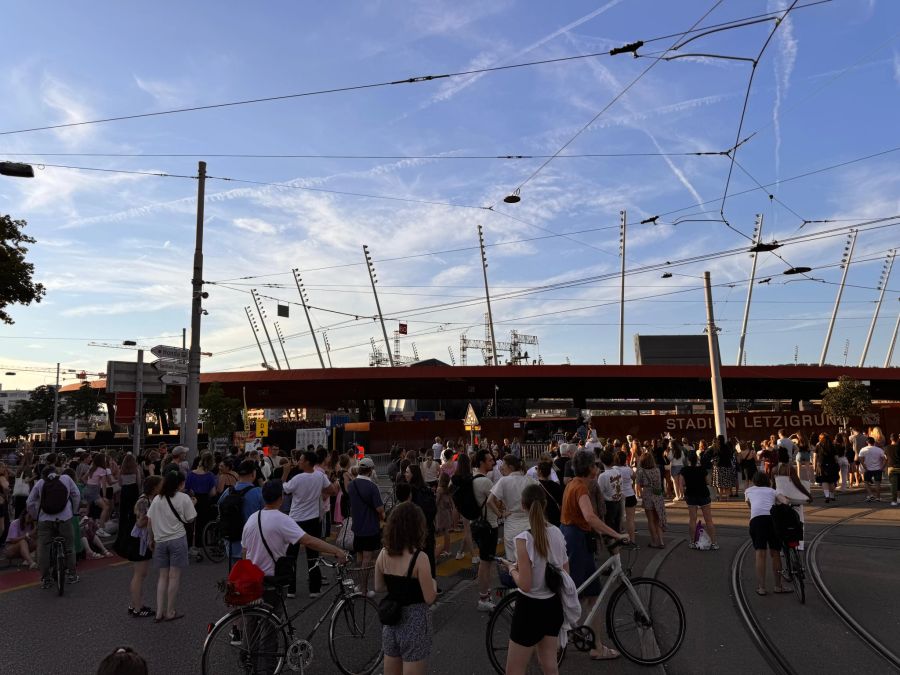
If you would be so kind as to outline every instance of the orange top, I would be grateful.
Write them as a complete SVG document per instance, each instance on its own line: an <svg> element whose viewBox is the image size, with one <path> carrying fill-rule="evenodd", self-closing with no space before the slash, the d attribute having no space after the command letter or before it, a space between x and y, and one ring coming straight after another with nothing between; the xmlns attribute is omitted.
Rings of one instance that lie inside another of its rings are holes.
<svg viewBox="0 0 900 675"><path fill-rule="evenodd" d="M588 483L589 479L584 477L576 477L566 485L563 497L561 512L561 523L564 525L573 525L584 531L588 532L592 529L584 517L578 503L582 495L589 496L589 487Z"/></svg>

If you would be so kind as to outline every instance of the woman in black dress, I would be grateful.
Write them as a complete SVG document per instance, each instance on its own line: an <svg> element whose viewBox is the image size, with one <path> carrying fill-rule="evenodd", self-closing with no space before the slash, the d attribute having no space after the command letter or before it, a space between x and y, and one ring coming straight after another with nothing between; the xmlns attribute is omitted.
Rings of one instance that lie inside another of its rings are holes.
<svg viewBox="0 0 900 675"><path fill-rule="evenodd" d="M816 482L822 485L826 503L834 501L835 497L834 489L838 479L839 466L835 447L826 433L819 433L819 441L815 447L813 458L813 466L816 477Z"/></svg>

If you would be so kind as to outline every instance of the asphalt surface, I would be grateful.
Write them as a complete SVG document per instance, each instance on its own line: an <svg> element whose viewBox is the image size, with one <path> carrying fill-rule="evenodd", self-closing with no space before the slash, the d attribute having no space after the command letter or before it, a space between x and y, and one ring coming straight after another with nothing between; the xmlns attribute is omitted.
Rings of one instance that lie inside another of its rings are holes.
<svg viewBox="0 0 900 675"><path fill-rule="evenodd" d="M116 560L84 565L80 584L68 588L64 597L33 587L33 574L12 569L0 571L0 603L4 618L0 674L89 675L106 653L126 644L146 656L152 673L198 673L206 627L227 611L214 585L225 575L225 567L207 562L191 566L183 576L179 609L187 615L179 621L159 624L126 616L131 564ZM675 589L686 609L687 633L682 649L664 666L645 668L622 659L596 664L570 646L560 672L671 673L727 672L734 675L773 672L738 612L731 584L731 567L739 548L746 542L747 506L741 502L715 503L713 513L719 529L720 551L701 552L687 549L686 507L670 506L666 550L643 547L633 555L632 576L655 576ZM900 651L900 615L895 608L900 592L900 508L864 503L862 494L842 495L836 506L824 507L820 498L807 517L807 541L828 525L858 514L829 530L820 541L817 558L823 581L838 601L871 632L895 651ZM807 604L801 606L793 594L756 596L751 553L743 558L738 574L752 609L770 640L779 647L796 673L850 671L877 673L899 672L866 646L822 599L812 582L807 579ZM452 560L439 567L439 586L446 591L433 609L434 645L427 672L483 675L491 672L484 645L488 615L475 609L477 595L469 562ZM337 673L327 653L327 622L313 638L314 658L310 673ZM295 623L303 635L326 608L330 594L319 601ZM156 576L152 570L145 588L145 601L153 600ZM639 517L639 543L647 544L646 528ZM288 601L294 609L310 602L307 598Z"/></svg>

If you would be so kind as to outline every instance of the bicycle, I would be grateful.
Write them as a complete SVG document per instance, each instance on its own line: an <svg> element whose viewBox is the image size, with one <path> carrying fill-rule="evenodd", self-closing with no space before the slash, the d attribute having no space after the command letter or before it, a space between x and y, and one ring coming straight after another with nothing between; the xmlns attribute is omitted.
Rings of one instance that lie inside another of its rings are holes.
<svg viewBox="0 0 900 675"><path fill-rule="evenodd" d="M66 579L67 558L65 553L64 538L57 533L51 540L48 554L51 564L48 573L50 577L56 584L59 596L63 596Z"/></svg>
<svg viewBox="0 0 900 675"><path fill-rule="evenodd" d="M596 637L590 626L604 599L611 594L606 611L607 631L616 648L628 659L641 665L657 665L669 660L679 649L685 637L685 613L681 601L671 588L662 582L651 578L630 578L630 565L622 566L619 547L634 551L638 548L634 544L615 544L607 547L611 557L576 590L580 598L590 584L605 574L609 574L593 606L581 623L568 631L568 640L578 651L589 651L597 646ZM506 652L508 648L509 631L518 591L508 594L493 611L487 626L486 645L490 662L497 673L505 674ZM557 658L558 664L564 660L566 649L560 648ZM533 668L536 664L532 662L528 668Z"/></svg>
<svg viewBox="0 0 900 675"><path fill-rule="evenodd" d="M218 518L207 523L204 527L201 540L203 552L210 561L214 563L219 563L225 560L228 550L228 543L221 534L221 527Z"/></svg>
<svg viewBox="0 0 900 675"><path fill-rule="evenodd" d="M266 576L266 591L277 593L281 614L273 606L263 603L237 607L208 627L201 663L203 675L254 674L276 674L286 670L303 673L311 665L314 656L312 640L321 625L330 617L328 638L330 657L344 675L369 675L382 663L382 628L376 603L358 590L350 572L361 572L368 575L373 567L348 569L343 565L319 558L316 564L336 569L337 583L320 597L325 596L333 590L337 591L326 611L321 615L305 638L297 636L293 621L319 600L313 602L289 616L284 599L284 586L276 579Z"/></svg>
<svg viewBox="0 0 900 675"><path fill-rule="evenodd" d="M799 550L799 541L783 541L781 550L782 574L783 579L791 584L801 604L805 604L805 570Z"/></svg>

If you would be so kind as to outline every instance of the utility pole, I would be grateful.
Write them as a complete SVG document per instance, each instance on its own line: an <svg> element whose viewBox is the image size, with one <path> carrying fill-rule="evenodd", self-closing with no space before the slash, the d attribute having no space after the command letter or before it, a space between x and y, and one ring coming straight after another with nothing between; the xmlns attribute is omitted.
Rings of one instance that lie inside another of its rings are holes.
<svg viewBox="0 0 900 675"><path fill-rule="evenodd" d="M54 392L54 406L52 427L51 436L51 452L55 452L57 447L58 427L58 409L60 380L60 363L56 363L56 382Z"/></svg>
<svg viewBox="0 0 900 675"><path fill-rule="evenodd" d="M714 319L710 274L707 270L704 274L704 281L706 300L707 326L711 375L712 399L716 431L716 435L726 436L727 432L726 427L725 408L723 394L723 388L720 369L721 365L717 332Z"/></svg>
<svg viewBox="0 0 900 675"><path fill-rule="evenodd" d="M377 281L374 265L367 246L364 243L363 249L373 293L375 299L378 316L383 334L386 352L391 367L394 367L394 359L384 322L383 316L375 285Z"/></svg>
<svg viewBox="0 0 900 675"><path fill-rule="evenodd" d="M841 262L841 266L843 270L832 314L827 330L822 352L820 357L819 366L824 366L832 335L835 321L837 316L855 245L857 234L857 230L852 230L848 236Z"/></svg>
<svg viewBox="0 0 900 675"><path fill-rule="evenodd" d="M488 264L486 258L484 239L482 226L478 225L478 232L485 289L488 319L490 331L490 340L491 344L493 365L499 365L491 306L487 272Z"/></svg>
<svg viewBox="0 0 900 675"><path fill-rule="evenodd" d="M143 350L138 348L137 353L135 407L135 411L132 454L136 458L140 456L141 452L141 444L143 433Z"/></svg>
<svg viewBox="0 0 900 675"><path fill-rule="evenodd" d="M301 298L302 304L306 317L314 344L317 352L321 367L324 369L324 362L320 348L316 336L315 331L311 322L311 318L308 310L306 293L300 277L298 268L294 268L292 271L297 288Z"/></svg>
<svg viewBox="0 0 900 675"><path fill-rule="evenodd" d="M269 368L266 357L258 337L258 328L255 319L249 306L245 306L245 312L260 353L263 360L261 365L265 369Z"/></svg>
<svg viewBox="0 0 900 675"><path fill-rule="evenodd" d="M281 369L280 363L266 324L266 316L257 292L256 289L251 289L251 294L254 300L257 311L260 316L260 320L275 361L277 369Z"/></svg>
<svg viewBox="0 0 900 675"><path fill-rule="evenodd" d="M186 402L186 386L181 384L180 389L181 401L179 421L179 443L183 445L185 444L185 424ZM183 328L182 333L182 349L186 349L186 328Z"/></svg>
<svg viewBox="0 0 900 675"><path fill-rule="evenodd" d="M191 339L188 366L187 401L184 442L190 453L195 454L199 451L198 444L200 364L200 339L202 308L201 304L203 264L203 235L206 165L205 161L200 161L198 167L198 191L195 246L192 281L191 328Z"/></svg>
<svg viewBox="0 0 900 675"><path fill-rule="evenodd" d="M274 325L276 332L282 351L287 368L291 369L286 353L285 346L285 341L280 329L278 322L276 321Z"/></svg>
<svg viewBox="0 0 900 675"><path fill-rule="evenodd" d="M859 363L859 367L863 367L875 329L880 310L887 288L896 252L895 250L891 250L885 262L880 280L880 292L871 323L863 348Z"/></svg>
<svg viewBox="0 0 900 675"><path fill-rule="evenodd" d="M327 359L329 364L329 368L333 367L330 355L331 348L330 347L330 343L326 332L324 330L322 335L325 346Z"/></svg>
<svg viewBox="0 0 900 675"><path fill-rule="evenodd" d="M883 367L886 368L890 367L893 354L898 335L898 331L900 331L900 312L898 312L898 316L890 342Z"/></svg>
<svg viewBox="0 0 900 675"><path fill-rule="evenodd" d="M745 305L742 323L737 361L736 365L740 366L743 359L746 335L748 324L750 308L757 267L759 253L754 251L751 255L753 260L752 263L750 280ZM758 247L761 242L762 232L763 215L757 213L754 234L754 247Z"/></svg>
<svg viewBox="0 0 900 675"><path fill-rule="evenodd" d="M626 261L625 257L626 249L626 210L620 211L620 242L621 264L620 299L619 344L619 366L624 365L624 327L625 305L625 277Z"/></svg>

